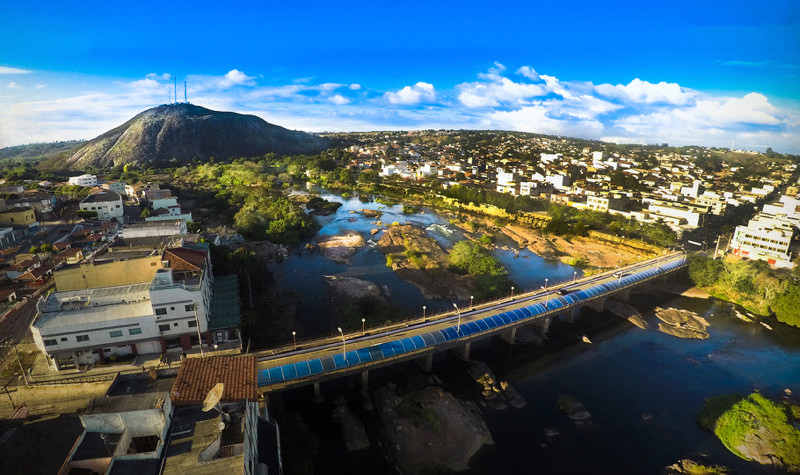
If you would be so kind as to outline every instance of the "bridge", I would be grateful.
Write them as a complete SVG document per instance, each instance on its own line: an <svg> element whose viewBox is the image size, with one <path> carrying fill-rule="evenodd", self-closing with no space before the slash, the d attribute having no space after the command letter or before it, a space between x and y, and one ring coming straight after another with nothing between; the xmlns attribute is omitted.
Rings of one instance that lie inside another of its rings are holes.
<svg viewBox="0 0 800 475"><path fill-rule="evenodd" d="M421 319L403 324L371 329L369 333L341 334L335 337L306 342L299 348L294 345L259 358L257 374L259 391L272 392L313 384L316 395L320 397L320 383L327 380L360 373L366 385L369 370L410 360L417 360L425 371L430 371L434 353L451 349L468 359L471 342L496 335L513 344L518 327L537 324L547 329L552 318L562 316L571 322L576 312L585 305L602 312L606 298L613 296L626 300L631 289L659 279L664 279L687 265L686 255L680 251L600 274L593 275L476 307L459 308L454 304L454 311L427 319Z"/></svg>

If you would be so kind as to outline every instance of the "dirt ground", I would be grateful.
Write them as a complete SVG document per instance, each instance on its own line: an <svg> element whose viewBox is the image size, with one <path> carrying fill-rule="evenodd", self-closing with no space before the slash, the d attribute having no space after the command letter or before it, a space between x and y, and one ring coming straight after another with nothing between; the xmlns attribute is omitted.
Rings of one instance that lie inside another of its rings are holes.
<svg viewBox="0 0 800 475"><path fill-rule="evenodd" d="M586 258L588 265L603 268L612 268L617 266L630 264L648 257L640 250L597 241L582 237L574 237L569 240L555 236L546 237L539 231L513 224L508 224L500 230L521 245L525 245L533 252L545 258L559 259L563 256L580 257Z"/></svg>

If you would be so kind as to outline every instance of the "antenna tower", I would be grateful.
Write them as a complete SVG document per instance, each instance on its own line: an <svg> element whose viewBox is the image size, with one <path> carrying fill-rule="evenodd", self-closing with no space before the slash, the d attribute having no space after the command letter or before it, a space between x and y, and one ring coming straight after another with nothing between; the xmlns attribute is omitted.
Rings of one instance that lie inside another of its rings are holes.
<svg viewBox="0 0 800 475"><path fill-rule="evenodd" d="M177 79L174 75L173 77L174 81L174 92L175 104L177 104Z"/></svg>
<svg viewBox="0 0 800 475"><path fill-rule="evenodd" d="M187 89L186 80L184 83L184 101L187 105L188 104L187 93Z"/></svg>

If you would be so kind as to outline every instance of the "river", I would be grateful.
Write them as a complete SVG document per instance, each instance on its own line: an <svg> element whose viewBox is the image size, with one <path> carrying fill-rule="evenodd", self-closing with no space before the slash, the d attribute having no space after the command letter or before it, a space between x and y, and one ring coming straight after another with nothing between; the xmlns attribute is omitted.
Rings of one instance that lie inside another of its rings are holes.
<svg viewBox="0 0 800 475"><path fill-rule="evenodd" d="M508 345L492 339L474 346L470 357L487 362L501 381L509 381L529 403L523 409L481 409L495 442L473 457L471 473L655 474L683 457L729 466L733 473L776 473L770 469L739 459L722 446L715 436L701 429L694 419L707 397L732 393L748 394L756 389L775 399L786 389L800 395L800 331L767 319L773 330L735 318L732 304L710 299L695 299L658 294L633 296L633 304L641 308L652 307L655 302L696 311L711 323L708 340L684 340L659 332L652 310L642 312L650 327L644 331L612 316L586 311L572 324L556 320L550 328L550 341L543 346ZM394 276L378 250L366 245L353 256L351 265L332 263L319 254L302 253L270 266L278 282L302 296L299 321L306 331L322 334L332 330L327 311L331 294L321 274L349 275L388 286L393 300L411 316L420 314L423 304L431 311L449 308L449 301L425 299L418 289ZM317 473L385 473L390 470L374 437L375 414L364 411L354 381L327 382L329 396L343 392L355 411L363 416L372 439L372 448L355 453L347 453L331 415L330 397L321 405L311 404L309 388L286 392L282 403L287 410L300 412L320 439L320 452L314 463ZM346 230L357 230L368 235L372 220L348 211L361 208L382 209L384 223L398 222L421 225L445 247L464 237L446 218L430 211L404 216L401 209L323 193L324 198L344 203L335 215L320 218L321 234L337 234ZM524 289L539 288L547 277L551 283L572 278L574 269L533 256L514 258L513 252L498 250L494 252L513 278ZM434 363L434 373L441 378L445 387L461 398L479 401L478 389L465 375L461 363L441 353ZM576 424L557 409L557 398L564 393L581 399L592 416L588 423ZM370 372L371 386L419 374L414 364ZM579 336L586 333L593 344L581 343Z"/></svg>

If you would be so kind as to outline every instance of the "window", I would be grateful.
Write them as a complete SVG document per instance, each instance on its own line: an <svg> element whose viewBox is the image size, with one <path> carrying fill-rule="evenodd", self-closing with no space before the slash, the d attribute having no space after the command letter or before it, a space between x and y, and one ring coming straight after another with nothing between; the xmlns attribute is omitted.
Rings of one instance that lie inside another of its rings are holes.
<svg viewBox="0 0 800 475"><path fill-rule="evenodd" d="M123 334L121 330L116 330L118 331L112 331L109 333L110 337L114 338L115 337L122 337Z"/></svg>
<svg viewBox="0 0 800 475"><path fill-rule="evenodd" d="M140 328L132 328L128 330L130 336L131 335L140 334L142 333L142 329Z"/></svg>
<svg viewBox="0 0 800 475"><path fill-rule="evenodd" d="M190 312L194 310L194 305L192 304L188 304L186 305L185 306L185 311Z"/></svg>
<svg viewBox="0 0 800 475"><path fill-rule="evenodd" d="M61 340L62 342L66 342L68 340L67 337L61 337Z"/></svg>
<svg viewBox="0 0 800 475"><path fill-rule="evenodd" d="M197 322L195 321L188 321L188 327L191 328L197 327Z"/></svg>
<svg viewBox="0 0 800 475"><path fill-rule="evenodd" d="M76 335L76 340L79 342L89 341L89 336L87 335L78 335L77 337Z"/></svg>
<svg viewBox="0 0 800 475"><path fill-rule="evenodd" d="M169 331L170 329L170 325L168 324L161 324L163 325L159 325L159 330L162 331Z"/></svg>
<svg viewBox="0 0 800 475"><path fill-rule="evenodd" d="M46 339L48 340L43 340L45 346L53 346L58 344L56 343L58 343L56 339Z"/></svg>
<svg viewBox="0 0 800 475"><path fill-rule="evenodd" d="M170 307L170 310L173 311L175 310L175 307Z"/></svg>
<svg viewBox="0 0 800 475"><path fill-rule="evenodd" d="M166 315L167 313L167 309L165 308L159 308L155 309L155 314L158 315Z"/></svg>

